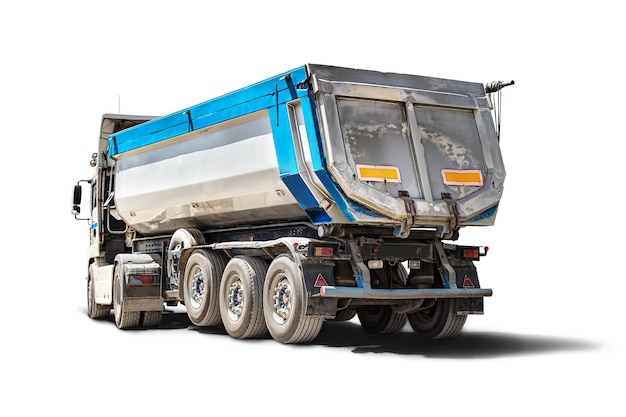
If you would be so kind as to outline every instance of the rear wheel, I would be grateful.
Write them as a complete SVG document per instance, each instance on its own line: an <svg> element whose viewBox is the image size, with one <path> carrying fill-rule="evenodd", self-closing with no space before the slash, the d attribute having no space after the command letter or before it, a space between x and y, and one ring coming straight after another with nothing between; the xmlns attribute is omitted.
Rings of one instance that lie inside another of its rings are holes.
<svg viewBox="0 0 626 417"><path fill-rule="evenodd" d="M395 334L402 330L402 329L406 324L407 319L406 314L396 312L389 305L375 305L371 306L366 306L358 308L357 312L358 318L363 328L368 332L374 334Z"/></svg>
<svg viewBox="0 0 626 417"><path fill-rule="evenodd" d="M336 313L335 317L331 319L328 320L337 322L348 321L352 319L356 316L357 312L355 309L351 309L345 308L347 309L338 310Z"/></svg>
<svg viewBox="0 0 626 417"><path fill-rule="evenodd" d="M122 296L123 294L123 278L120 265L116 265L114 271L114 285L113 298L115 321L118 328L123 329L138 327L140 320L140 311L135 311L127 312L124 308Z"/></svg>
<svg viewBox="0 0 626 417"><path fill-rule="evenodd" d="M320 332L324 319L320 316L307 316L307 293L298 266L289 256L282 255L274 259L270 265L265 280L263 294L263 305L265 320L270 333L274 340L283 343L305 343L314 339Z"/></svg>
<svg viewBox="0 0 626 417"><path fill-rule="evenodd" d="M211 326L218 325L221 321L220 316L218 295L221 277L225 267L225 260L222 254L213 252L206 250L198 249L193 252L187 261L184 273L184 300L188 316L193 324L200 326Z"/></svg>
<svg viewBox="0 0 626 417"><path fill-rule="evenodd" d="M461 331L467 319L467 315L456 315L456 299L438 299L433 305L427 309L407 315L409 323L417 336L426 339L446 339L458 335Z"/></svg>
<svg viewBox="0 0 626 417"><path fill-rule="evenodd" d="M263 283L268 267L267 263L260 259L247 256L236 256L229 261L223 274L220 286L220 311L223 324L230 336L241 339L261 337L268 333L263 314Z"/></svg>
<svg viewBox="0 0 626 417"><path fill-rule="evenodd" d="M141 325L144 327L157 327L161 324L162 311L146 311L141 314Z"/></svg>

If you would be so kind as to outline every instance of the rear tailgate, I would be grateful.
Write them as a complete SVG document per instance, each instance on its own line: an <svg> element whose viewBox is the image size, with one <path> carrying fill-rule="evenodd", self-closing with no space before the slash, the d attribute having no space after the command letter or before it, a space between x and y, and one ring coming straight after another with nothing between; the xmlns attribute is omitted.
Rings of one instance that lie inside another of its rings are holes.
<svg viewBox="0 0 626 417"><path fill-rule="evenodd" d="M502 194L505 172L491 114L491 106L482 84L400 74L393 74L313 65L308 69L313 75L313 90L317 97L322 137L328 168L333 178L348 198L390 220L403 223L406 227L439 227L446 231L465 225L489 225L494 223L496 209Z"/></svg>

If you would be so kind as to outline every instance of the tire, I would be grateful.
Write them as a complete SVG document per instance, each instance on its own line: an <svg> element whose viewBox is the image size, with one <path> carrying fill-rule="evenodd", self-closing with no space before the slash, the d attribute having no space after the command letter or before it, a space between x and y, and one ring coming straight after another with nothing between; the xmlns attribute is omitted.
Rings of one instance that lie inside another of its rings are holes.
<svg viewBox="0 0 626 417"><path fill-rule="evenodd" d="M209 251L208 250L198 249L193 252L187 261L184 272L184 291L183 296L187 314L192 323L197 326L214 326L220 324L221 320L219 308L219 289L221 277L225 267L225 259L222 254Z"/></svg>
<svg viewBox="0 0 626 417"><path fill-rule="evenodd" d="M268 269L264 284L263 295L263 306L265 321L272 338L278 342L287 344L306 343L312 341L320 332L324 319L320 316L307 316L307 294L300 271L296 264L289 256L281 255L273 260Z"/></svg>
<svg viewBox="0 0 626 417"><path fill-rule="evenodd" d="M92 279L90 278L87 283L87 304L88 316L93 319L100 319L108 317L110 313L110 308L101 306L98 305L95 301L94 284Z"/></svg>
<svg viewBox="0 0 626 417"><path fill-rule="evenodd" d="M114 271L114 279L113 298L115 321L118 328L123 329L133 328L138 326L140 321L140 312L136 311L128 312L124 311L122 296L123 290L122 286L123 282L120 265L116 265Z"/></svg>
<svg viewBox="0 0 626 417"><path fill-rule="evenodd" d="M225 269L220 285L219 299L221 319L228 334L237 339L257 338L269 334L265 322L263 310L263 284L268 267L267 263L260 259L247 256L236 256L229 261Z"/></svg>
<svg viewBox="0 0 626 417"><path fill-rule="evenodd" d="M438 299L432 307L415 313L408 314L408 320L415 334L419 337L425 339L447 339L458 335L461 331L467 319L467 315L456 315L456 300L452 299Z"/></svg>
<svg viewBox="0 0 626 417"><path fill-rule="evenodd" d="M161 311L146 311L141 313L141 327L157 327L161 324L162 313Z"/></svg>
<svg viewBox="0 0 626 417"><path fill-rule="evenodd" d="M358 318L362 326L368 333L385 335L396 334L402 330L406 324L407 318L406 314L396 312L389 305L374 305L370 306L358 307L357 312Z"/></svg>
<svg viewBox="0 0 626 417"><path fill-rule="evenodd" d="M337 310L335 318L329 319L327 320L331 321L338 322L348 321L355 317L357 313L358 312L354 309L350 308L345 308L347 309Z"/></svg>

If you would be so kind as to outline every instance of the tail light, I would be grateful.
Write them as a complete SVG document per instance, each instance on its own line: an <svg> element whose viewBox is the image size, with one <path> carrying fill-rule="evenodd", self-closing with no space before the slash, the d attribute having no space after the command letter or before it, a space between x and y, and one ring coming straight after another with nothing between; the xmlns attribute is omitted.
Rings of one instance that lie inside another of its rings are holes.
<svg viewBox="0 0 626 417"><path fill-rule="evenodd" d="M478 260L482 256L486 256L489 249L486 245L485 247L458 247L458 254L463 258L473 260Z"/></svg>
<svg viewBox="0 0 626 417"><path fill-rule="evenodd" d="M330 258L336 256L338 251L338 244L336 244L325 242L310 242L308 250L309 250L308 255L311 257L323 257Z"/></svg>
<svg viewBox="0 0 626 417"><path fill-rule="evenodd" d="M149 285L153 284L157 281L155 275L145 274L129 274L128 277L128 284L132 286L133 285Z"/></svg>

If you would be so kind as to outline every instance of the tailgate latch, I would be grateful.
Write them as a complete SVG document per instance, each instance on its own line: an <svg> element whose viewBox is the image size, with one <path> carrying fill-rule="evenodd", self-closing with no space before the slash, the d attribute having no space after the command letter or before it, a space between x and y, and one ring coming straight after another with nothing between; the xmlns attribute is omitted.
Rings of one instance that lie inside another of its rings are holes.
<svg viewBox="0 0 626 417"><path fill-rule="evenodd" d="M415 221L416 213L416 209L414 200L410 198L408 191L400 190L399 193L399 197L403 199L407 215L406 219L403 224L395 228L393 233L395 237L405 238L409 236L411 227L414 225Z"/></svg>
<svg viewBox="0 0 626 417"><path fill-rule="evenodd" d="M456 201L453 200L450 193L442 193L441 195L443 200L446 202L450 215L448 232L444 236L445 239L450 239L454 240L458 239L459 234L458 209Z"/></svg>

